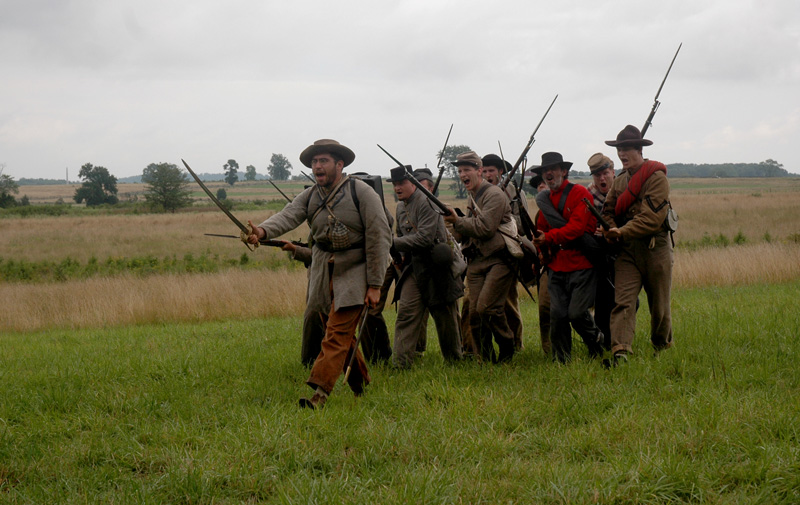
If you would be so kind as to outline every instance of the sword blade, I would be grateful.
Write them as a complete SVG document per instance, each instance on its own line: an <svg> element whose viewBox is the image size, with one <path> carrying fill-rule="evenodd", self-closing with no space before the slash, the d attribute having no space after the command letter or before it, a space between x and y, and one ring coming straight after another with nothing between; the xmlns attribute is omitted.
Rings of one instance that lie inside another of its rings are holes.
<svg viewBox="0 0 800 505"><path fill-rule="evenodd" d="M209 197L228 217L242 232L248 235L250 234L250 229L244 225L224 207L220 201L216 197L205 185L189 166L184 159L181 160L191 175Z"/></svg>

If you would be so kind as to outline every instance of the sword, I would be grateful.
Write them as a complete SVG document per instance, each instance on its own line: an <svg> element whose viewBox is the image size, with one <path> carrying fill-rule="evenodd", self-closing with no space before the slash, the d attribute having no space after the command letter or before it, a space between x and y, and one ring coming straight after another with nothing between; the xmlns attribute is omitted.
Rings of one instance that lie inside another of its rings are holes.
<svg viewBox="0 0 800 505"><path fill-rule="evenodd" d="M360 342L363 335L364 329L366 325L369 308L367 304L365 304L362 310L361 319L359 325L359 329L358 336L345 373L344 378L344 383L347 383L352 367L358 348Z"/></svg>
<svg viewBox="0 0 800 505"><path fill-rule="evenodd" d="M181 159L188 171L204 191L210 198L228 217L241 231L240 238L245 245L252 251L257 247L257 243L252 246L247 241L247 236L253 233L253 230L243 224L227 209L223 205L217 198L205 185L189 166L185 160Z"/></svg>

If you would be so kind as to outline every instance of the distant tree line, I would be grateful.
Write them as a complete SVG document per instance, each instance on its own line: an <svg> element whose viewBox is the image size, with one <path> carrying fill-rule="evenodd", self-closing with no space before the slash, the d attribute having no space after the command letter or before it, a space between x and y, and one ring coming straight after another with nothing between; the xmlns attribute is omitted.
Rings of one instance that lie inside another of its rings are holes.
<svg viewBox="0 0 800 505"><path fill-rule="evenodd" d="M688 164L676 163L668 165L668 171L669 177L696 177L700 178L709 177L787 177L793 175L783 168L783 165L772 159L767 160L759 163L698 164Z"/></svg>

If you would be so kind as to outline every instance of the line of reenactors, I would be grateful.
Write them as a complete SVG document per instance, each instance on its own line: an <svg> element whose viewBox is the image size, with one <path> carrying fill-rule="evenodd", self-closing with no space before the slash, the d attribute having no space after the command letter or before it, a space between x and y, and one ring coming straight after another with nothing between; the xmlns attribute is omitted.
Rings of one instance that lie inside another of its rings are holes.
<svg viewBox="0 0 800 505"><path fill-rule="evenodd" d="M348 147L329 139L318 140L303 151L299 160L313 171L315 183L292 200L285 208L257 226L250 222L249 244L280 236L307 222L310 229L309 248L286 242L283 248L308 266L307 308L304 315L301 360L312 369L307 383L315 393L300 400L301 407L322 408L341 374L357 396L371 380L366 362L390 361L397 368L408 368L425 348L428 317L433 318L443 358L452 363L468 356L481 363L508 363L523 346L523 329L517 285L537 286L542 350L561 363L571 360L572 328L583 340L590 356L610 366L624 362L632 352L638 294L645 288L651 315L651 340L656 353L672 345L670 306L672 245L667 216L671 209L665 165L642 158L642 147L653 144L630 124L606 144L616 148L623 170L615 179L613 161L599 152L587 161L594 181L588 188L567 181L571 163L555 152L544 153L531 183L537 190L538 215L531 221L525 196L499 183L512 167L499 156L462 152L453 163L468 194L466 213L431 201L434 185L431 170L399 166L391 170L390 180L399 202L394 220L383 204L380 183L373 187L369 176L343 173L356 157ZM382 315L393 282L397 313L393 346ZM521 233L526 221L535 223L531 242ZM601 227L589 205L601 214L608 227Z"/></svg>

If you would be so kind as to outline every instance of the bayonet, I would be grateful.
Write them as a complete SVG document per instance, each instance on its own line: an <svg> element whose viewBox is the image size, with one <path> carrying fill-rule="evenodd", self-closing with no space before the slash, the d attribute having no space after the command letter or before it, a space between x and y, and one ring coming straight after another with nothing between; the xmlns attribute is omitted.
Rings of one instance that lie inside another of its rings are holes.
<svg viewBox="0 0 800 505"><path fill-rule="evenodd" d="M283 247L286 243L282 240L268 239L260 239L258 244L273 247ZM204 233L205 236L219 237L224 238L231 238L240 239L240 237L235 235L225 234ZM288 241L296 246L303 247L308 247L308 244L300 241Z"/></svg>
<svg viewBox="0 0 800 505"><path fill-rule="evenodd" d="M445 150L447 146L451 132L452 132L453 125L452 123L450 128L443 147L440 153L439 159L437 163L437 166L439 170L439 173L433 187L433 191L434 195L437 192L439 184L443 175L444 170L444 166L442 164L442 159L444 155Z"/></svg>
<svg viewBox="0 0 800 505"><path fill-rule="evenodd" d="M656 112L660 105L659 96L666 81L673 65L682 46L682 43L680 43L678 48L658 89L654 99L654 103L650 112L641 131L642 138L644 138L645 134L650 126L652 125L652 120Z"/></svg>
<svg viewBox="0 0 800 505"><path fill-rule="evenodd" d="M520 166L527 155L528 152L535 141L535 135L558 97L557 94L532 133L526 146L523 150L520 156L510 172L506 176L500 185L501 189L505 190L514 174Z"/></svg>
<svg viewBox="0 0 800 505"><path fill-rule="evenodd" d="M301 174L307 178L313 183L316 183L315 179L310 176L303 171L300 171Z"/></svg>
<svg viewBox="0 0 800 505"><path fill-rule="evenodd" d="M293 201L276 185L274 183L270 178L268 181L288 202L289 202Z"/></svg>
<svg viewBox="0 0 800 505"><path fill-rule="evenodd" d="M185 160L181 159L181 160L191 175L209 197L228 217L241 231L240 238L251 251L255 248L251 246L247 242L247 238L253 231L248 227L241 223L217 198L206 186L188 165Z"/></svg>

